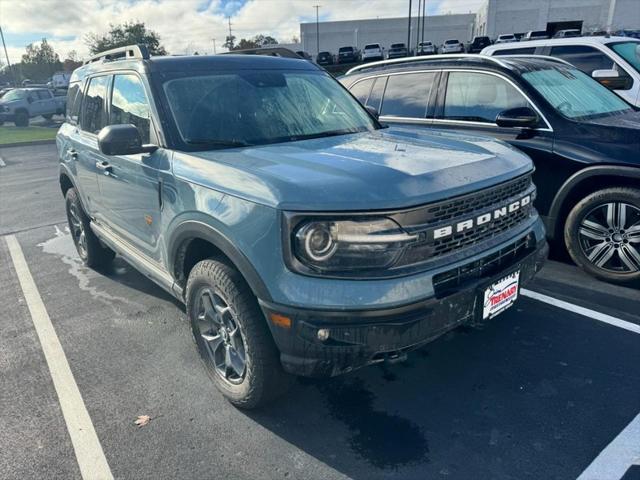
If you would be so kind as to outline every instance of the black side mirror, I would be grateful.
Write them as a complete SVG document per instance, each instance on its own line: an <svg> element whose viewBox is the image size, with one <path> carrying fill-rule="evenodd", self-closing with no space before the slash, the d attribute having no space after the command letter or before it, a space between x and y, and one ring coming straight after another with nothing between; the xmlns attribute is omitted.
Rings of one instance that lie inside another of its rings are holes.
<svg viewBox="0 0 640 480"><path fill-rule="evenodd" d="M369 113L371 115L377 120L379 120L379 113L376 108L375 108L371 106L365 106L365 107Z"/></svg>
<svg viewBox="0 0 640 480"><path fill-rule="evenodd" d="M142 145L141 137L137 128L131 124L122 124L120 125L112 125L104 127L98 134L98 145L100 150L103 154L111 156L116 155L129 155L143 153L153 153L158 147L154 145Z"/></svg>
<svg viewBox="0 0 640 480"><path fill-rule="evenodd" d="M538 125L539 119L535 111L528 107L518 107L516 108L508 109L501 112L497 115L495 122L499 127L511 127L534 128Z"/></svg>

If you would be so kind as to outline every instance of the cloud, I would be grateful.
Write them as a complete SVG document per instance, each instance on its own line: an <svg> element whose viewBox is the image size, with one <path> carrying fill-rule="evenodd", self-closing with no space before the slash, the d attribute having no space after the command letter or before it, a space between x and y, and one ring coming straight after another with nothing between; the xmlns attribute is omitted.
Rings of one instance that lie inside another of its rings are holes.
<svg viewBox="0 0 640 480"><path fill-rule="evenodd" d="M62 58L71 50L76 50L81 57L89 54L83 39L87 33L104 33L109 29L109 25L138 20L160 35L162 42L170 53L213 53L213 38L220 53L228 31L227 14L233 15L231 19L233 34L238 38L248 38L260 33L273 36L282 42L288 42L294 36L299 36L299 23L315 20L314 2L306 0L32 0L28 1L0 0L0 14L12 62L19 61L26 45L11 41L12 34L32 34L38 37L46 37ZM407 0L322 0L320 11L321 20L345 20L407 16ZM438 2L428 2L430 11L460 13L477 10L483 0L442 0ZM417 1L414 0L414 12L417 12Z"/></svg>

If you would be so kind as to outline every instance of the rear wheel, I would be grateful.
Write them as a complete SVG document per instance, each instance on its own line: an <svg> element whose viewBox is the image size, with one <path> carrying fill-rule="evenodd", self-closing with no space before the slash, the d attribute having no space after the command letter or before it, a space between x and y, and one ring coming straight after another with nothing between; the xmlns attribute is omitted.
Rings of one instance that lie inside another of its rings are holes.
<svg viewBox="0 0 640 480"><path fill-rule="evenodd" d="M279 354L255 297L238 271L221 261L210 259L199 262L190 273L186 289L187 310L196 344L207 371L218 389L232 404L242 408L255 408L263 405L283 392L288 385L291 377L283 371L279 358Z"/></svg>
<svg viewBox="0 0 640 480"><path fill-rule="evenodd" d="M600 190L588 195L572 209L567 219L565 229L565 244L573 260L587 272L606 281L621 284L634 284L640 282L640 190L634 188L619 187Z"/></svg>
<svg viewBox="0 0 640 480"><path fill-rule="evenodd" d="M107 265L112 261L115 256L113 250L103 246L98 238L91 229L90 222L81 205L75 188L70 188L65 195L67 216L70 232L79 256L84 263L91 268L95 268Z"/></svg>

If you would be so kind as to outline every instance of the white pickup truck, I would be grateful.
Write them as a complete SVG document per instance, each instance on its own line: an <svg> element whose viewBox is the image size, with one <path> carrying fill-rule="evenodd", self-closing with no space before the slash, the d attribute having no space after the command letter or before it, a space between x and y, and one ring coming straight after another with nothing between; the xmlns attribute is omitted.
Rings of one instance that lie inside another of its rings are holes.
<svg viewBox="0 0 640 480"><path fill-rule="evenodd" d="M54 114L63 114L66 108L66 96L55 96L52 91L46 88L26 87L28 88L17 88L10 91L0 98L0 124L9 121L14 122L16 126L24 127L29 125L29 119L40 115L49 120Z"/></svg>

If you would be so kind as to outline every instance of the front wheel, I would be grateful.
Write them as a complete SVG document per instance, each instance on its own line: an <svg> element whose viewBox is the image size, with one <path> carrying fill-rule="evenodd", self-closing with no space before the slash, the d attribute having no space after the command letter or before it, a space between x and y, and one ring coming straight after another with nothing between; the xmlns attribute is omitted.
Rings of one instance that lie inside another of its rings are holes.
<svg viewBox="0 0 640 480"><path fill-rule="evenodd" d="M213 259L207 259L196 264L189 275L186 292L187 313L190 320L195 341L207 371L218 389L230 402L238 407L247 409L260 407L280 394L287 388L291 377L284 372L280 363L278 351L255 297L238 271L226 263Z"/></svg>
<svg viewBox="0 0 640 480"><path fill-rule="evenodd" d="M619 284L636 284L640 282L640 190L633 188L617 187L600 190L589 195L579 202L569 213L565 226L565 243L568 251L574 261L588 273L606 281Z"/></svg>
<svg viewBox="0 0 640 480"><path fill-rule="evenodd" d="M29 117L27 113L23 111L20 111L15 114L15 118L14 122L16 126L21 127L27 127L29 124Z"/></svg>

